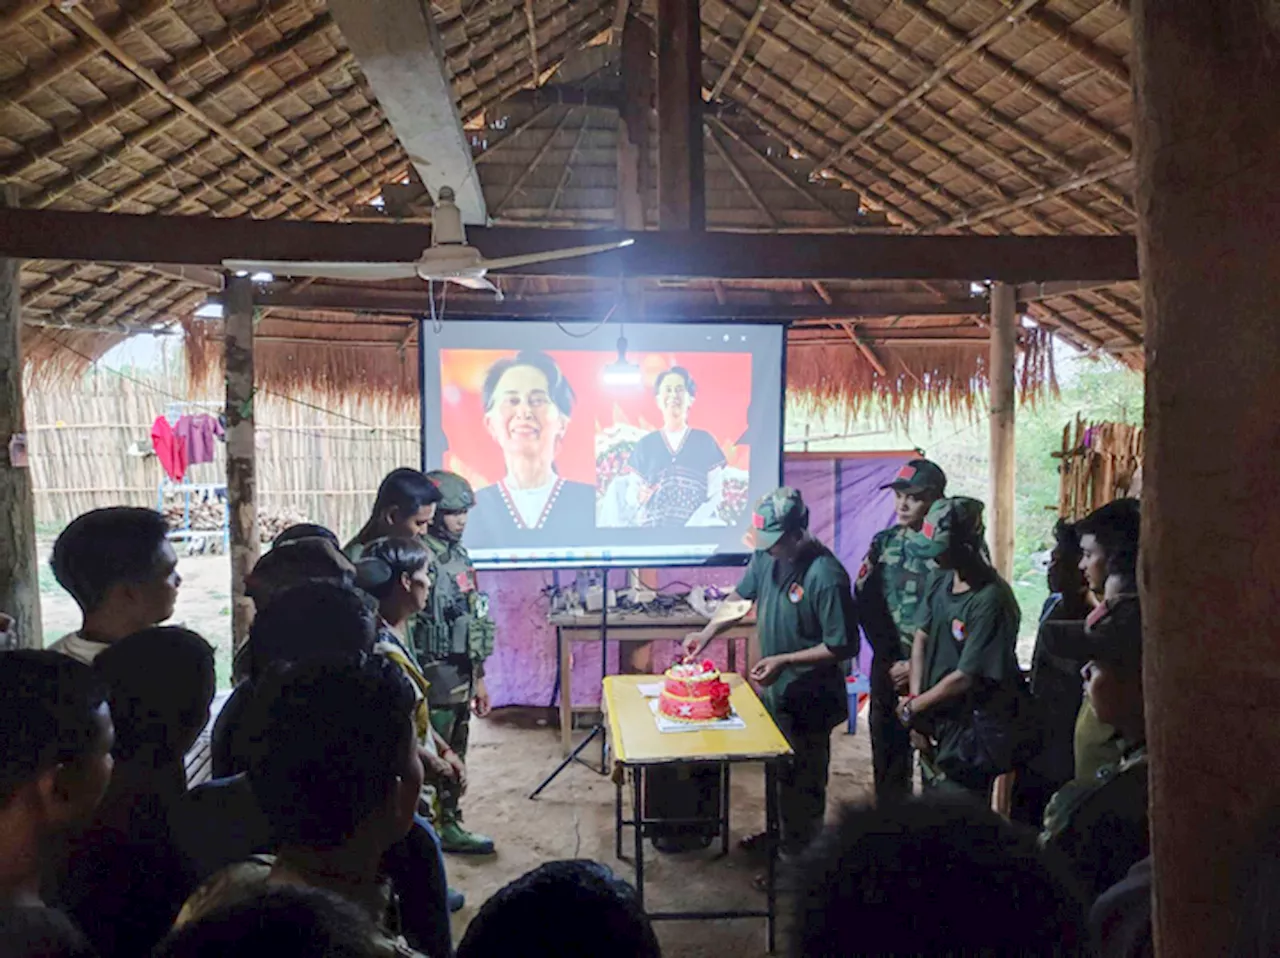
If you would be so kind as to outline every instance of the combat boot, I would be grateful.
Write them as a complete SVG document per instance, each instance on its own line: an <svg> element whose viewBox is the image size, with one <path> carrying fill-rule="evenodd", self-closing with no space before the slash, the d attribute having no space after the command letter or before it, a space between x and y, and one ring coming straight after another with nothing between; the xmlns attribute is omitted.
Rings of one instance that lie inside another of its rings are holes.
<svg viewBox="0 0 1280 958"><path fill-rule="evenodd" d="M441 820L438 830L442 848L446 853L473 855L487 855L495 852L494 840L490 837L468 831L462 823L461 816L457 810L442 810Z"/></svg>

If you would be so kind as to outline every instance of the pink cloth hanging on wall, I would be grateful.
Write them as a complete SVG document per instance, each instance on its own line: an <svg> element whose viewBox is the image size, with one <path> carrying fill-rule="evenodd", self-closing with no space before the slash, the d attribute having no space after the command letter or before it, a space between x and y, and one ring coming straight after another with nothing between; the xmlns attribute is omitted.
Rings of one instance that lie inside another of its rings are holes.
<svg viewBox="0 0 1280 958"><path fill-rule="evenodd" d="M151 440L155 451L165 472L172 481L181 482L185 475L188 463L186 445L182 438L176 433L165 417L161 416L156 418L151 430Z"/></svg>

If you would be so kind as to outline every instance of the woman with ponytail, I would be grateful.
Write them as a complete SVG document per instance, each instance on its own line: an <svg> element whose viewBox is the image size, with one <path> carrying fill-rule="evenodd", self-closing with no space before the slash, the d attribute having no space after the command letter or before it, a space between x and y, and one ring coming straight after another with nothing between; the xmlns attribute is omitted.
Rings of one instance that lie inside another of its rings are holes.
<svg viewBox="0 0 1280 958"><path fill-rule="evenodd" d="M396 469L386 475L380 484L370 518L344 550L353 562L359 560L370 543L385 537L415 540L427 533L441 497L440 490L420 471L406 467Z"/></svg>

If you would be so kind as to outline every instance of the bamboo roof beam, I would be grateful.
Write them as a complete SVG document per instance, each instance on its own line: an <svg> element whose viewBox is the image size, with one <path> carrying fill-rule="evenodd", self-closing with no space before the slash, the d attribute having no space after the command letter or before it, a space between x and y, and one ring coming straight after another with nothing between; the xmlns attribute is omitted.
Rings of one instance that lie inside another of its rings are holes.
<svg viewBox="0 0 1280 958"><path fill-rule="evenodd" d="M590 112L584 111L584 118L579 128L573 145L570 151L553 196L547 208L547 214L554 213L558 206L564 191L572 174L575 161L589 127L591 116Z"/></svg>
<svg viewBox="0 0 1280 958"><path fill-rule="evenodd" d="M1029 11L1025 19L1040 30L1086 60L1103 74L1111 78L1126 91L1130 89L1131 79L1128 67L1120 57L1085 38L1075 31L1070 23L1051 11L1042 8Z"/></svg>
<svg viewBox="0 0 1280 958"><path fill-rule="evenodd" d="M956 45L938 61L933 71L893 103L879 112L875 119L849 140L818 163L818 169L827 166L856 149L881 130L886 128L902 110L922 99L926 93L965 62L976 55L997 38L1011 30L1014 20L1043 0L1020 0L1014 9L1001 9L962 43Z"/></svg>
<svg viewBox="0 0 1280 958"><path fill-rule="evenodd" d="M493 209L493 216L500 214L519 193L528 179L537 168L558 138L575 108L571 107L566 109L556 125L540 146L538 150L528 164L521 170L516 179Z"/></svg>
<svg viewBox="0 0 1280 958"><path fill-rule="evenodd" d="M1133 159L1122 159L1108 166L1081 174L1063 182L1045 189L1038 189L1000 204L957 216L941 224L939 228L953 228L970 227L1010 213L1024 211L1047 200L1058 198L1067 193L1095 185L1108 179L1132 171L1134 164Z"/></svg>
<svg viewBox="0 0 1280 958"><path fill-rule="evenodd" d="M747 21L742 33L733 49L730 57L722 69L707 98L709 102L718 99L746 51L748 45L755 35L760 26L768 5L768 0L758 0L755 10Z"/></svg>
<svg viewBox="0 0 1280 958"><path fill-rule="evenodd" d="M24 151L0 170L0 175L6 178L27 179L34 168L51 158L59 150L135 111L150 98L158 95L154 89L140 82L133 94L113 99L99 108L90 111L66 129L57 131L24 144ZM261 25L273 22L274 17L294 4L295 0L273 0L251 16L240 19L199 46L181 55L161 72L162 79L170 85L189 81L188 76L217 61L222 55L243 42L244 35ZM297 44L331 26L327 16L323 16L262 51L238 76L243 77L270 66L279 58L292 53ZM239 81L223 78L199 95L226 88L221 85ZM151 125L164 124L173 113Z"/></svg>
<svg viewBox="0 0 1280 958"><path fill-rule="evenodd" d="M858 350L881 378L888 375L886 367L871 345L864 340L853 323L845 321L841 325Z"/></svg>
<svg viewBox="0 0 1280 958"><path fill-rule="evenodd" d="M179 124L189 119L189 115L179 110L174 110L155 122L124 136L119 143L82 167L72 170L58 180L44 186L38 200L33 204L38 208L46 208L53 205L78 186L118 163L131 150L146 149L146 144L167 134ZM312 29L314 23L273 47L271 56L246 67L244 71L227 76L197 96L197 102L204 107L230 89L241 85L272 66L279 58L292 54L298 45L330 27ZM205 134L188 150L217 141L213 131L206 129ZM246 115L258 116L256 107ZM339 58L332 58L330 69ZM267 100L275 101L275 94Z"/></svg>
<svg viewBox="0 0 1280 958"><path fill-rule="evenodd" d="M144 300L177 283L167 277L151 274L139 273L109 300L79 317L78 320L88 325L92 325L119 317L121 313L127 311L141 298ZM64 311L58 310L53 314L57 317L62 315Z"/></svg>
<svg viewBox="0 0 1280 958"><path fill-rule="evenodd" d="M1142 345L1143 339L1130 328L1077 295L1070 295L1063 297L1076 308L1081 310L1109 330L1119 336L1131 345Z"/></svg>
<svg viewBox="0 0 1280 958"><path fill-rule="evenodd" d="M153 71L141 63L101 30L92 17L79 7L72 7L59 14L97 42L117 61L184 113L270 172L294 186L301 193L309 197L323 208L336 212L325 199L309 185L295 178L261 155L243 139L224 124L210 116L185 97L178 95Z"/></svg>
<svg viewBox="0 0 1280 958"><path fill-rule="evenodd" d="M612 13L606 6L593 8L589 5L573 3L565 8L572 9L585 6L587 11L564 26L566 14L561 8L539 21L538 28L547 27L554 38L541 46L544 70L560 65L566 56L598 33L610 26ZM527 58L518 58L514 64L486 83L477 85L476 90L460 98L459 108L464 124L475 118L493 103L499 102L516 89L526 86L531 79L536 80L529 72ZM500 61L513 56L525 41L523 36L518 36L500 47L487 59ZM486 64L472 63L470 67L452 75L454 86L462 79L479 75Z"/></svg>
<svg viewBox="0 0 1280 958"><path fill-rule="evenodd" d="M981 152L1011 173L1028 182L1038 189L1048 189L1048 184L1005 153L968 129L921 97L916 103L916 107L928 122L940 124L950 134L962 140L971 148ZM851 45L844 55L856 61L860 68L868 71L882 84L899 96L904 97L910 92L906 85L868 59L861 57ZM774 7L783 18L808 34L819 44L829 42L832 36L824 33L810 21L783 4ZM1120 232L1115 224L1082 205L1065 198L1060 201L1077 216L1104 232ZM945 78L940 86L948 90L956 84ZM928 66L919 60L918 65L923 71ZM990 108L983 105L982 112L990 112ZM1117 193L1116 197L1123 201L1124 197Z"/></svg>
<svg viewBox="0 0 1280 958"><path fill-rule="evenodd" d="M885 126L937 161L940 169L953 165L984 189L1003 199L1005 192L1001 186L963 162L957 157L902 123L890 120ZM830 66L819 61L806 51L774 33L770 32L765 34L765 41L779 45L794 57L827 73L829 79L846 98L872 112L880 111L879 105L839 76ZM845 152L841 146L831 151L829 157L816 165L815 170L827 169L858 148L878 149L868 136ZM722 7L741 19L742 14L727 0L719 0ZM829 159L839 153L835 161ZM722 42L728 40L721 35ZM851 140L859 139L856 134Z"/></svg>
<svg viewBox="0 0 1280 958"><path fill-rule="evenodd" d="M996 108L950 78L945 78L939 88L978 114L983 121L989 123L1023 147L1036 153L1060 168L1079 176L1084 172L1083 167L1031 132L1023 129L1018 122L1000 113ZM930 65L908 47L889 34L836 6L828 0L813 0L816 12L831 18L857 37L884 50L903 62L924 73L929 71ZM1095 190L1130 215L1136 215L1129 197L1108 186L1097 184ZM785 11L794 22L807 24L808 29L828 38L834 38L834 31L823 31L798 13L782 5L780 0L778 8ZM884 80L888 75L879 70L882 82L897 83L892 78ZM862 65L878 70L867 60L859 58ZM1011 159L1002 155L1002 163L1012 163ZM938 118L946 115L935 111Z"/></svg>
<svg viewBox="0 0 1280 958"><path fill-rule="evenodd" d="M501 147L508 144L522 133L534 126L551 112L558 104L553 103L542 107L496 141L492 141L475 155L474 160L478 163L487 158L491 158L492 154Z"/></svg>
<svg viewBox="0 0 1280 958"><path fill-rule="evenodd" d="M999 74L1010 77L1040 104L1066 121L1072 123L1117 154L1127 157L1132 154L1132 145L1129 140L1095 120L1087 113L1067 101L1058 93L1002 56L986 49L979 49L974 53L975 58ZM964 42L964 36L948 19L925 5L921 0L899 0L902 5L955 43Z"/></svg>
<svg viewBox="0 0 1280 958"><path fill-rule="evenodd" d="M615 5L613 17L610 27L610 45L615 50L621 49L622 43L622 36L631 5L631 0L615 0Z"/></svg>
<svg viewBox="0 0 1280 958"><path fill-rule="evenodd" d="M524 0L523 8L527 26L527 40L529 47L531 74L536 80L541 74L539 63L537 33L532 0Z"/></svg>
<svg viewBox="0 0 1280 958"><path fill-rule="evenodd" d="M839 223L847 223L846 218L813 191L794 179L789 173L770 158L757 150L744 136L725 123L721 118L708 114L704 114L704 120L731 139L751 155L775 176L798 193L816 208L827 213Z"/></svg>
<svg viewBox="0 0 1280 958"><path fill-rule="evenodd" d="M739 165L733 158L711 128L704 121L704 130L706 138L734 178L747 194L753 204L762 215L767 223L774 226L778 225L779 220L763 201Z"/></svg>
<svg viewBox="0 0 1280 958"><path fill-rule="evenodd" d="M915 197L916 201L931 209L938 220L945 222L951 215L924 200L923 196L934 195L954 206L964 209L972 209L965 200L943 185L932 185L927 182L930 173L921 173L905 166L893 156L871 143L864 143L861 148L875 156L880 165L889 167L905 180L914 184L923 192ZM835 131L851 131L845 122L801 91L790 88L797 97L808 101L808 105ZM1058 232L1054 226L1036 214L1019 206L1024 218L1046 233ZM779 77L747 57L747 67L756 67L778 83L787 86ZM825 134L820 134L825 142L830 144L835 142ZM724 42L723 38L711 31L714 37ZM915 228L920 229L932 228L918 224ZM758 90L762 96L767 95Z"/></svg>
<svg viewBox="0 0 1280 958"><path fill-rule="evenodd" d="M20 0L12 9L0 16L0 30L5 30L19 26L39 15L51 4L54 0Z"/></svg>
<svg viewBox="0 0 1280 958"><path fill-rule="evenodd" d="M1093 349L1100 349L1106 347L1104 341L1078 324L1042 303L1028 304L1028 312L1038 321L1055 327L1058 334L1069 340Z"/></svg>

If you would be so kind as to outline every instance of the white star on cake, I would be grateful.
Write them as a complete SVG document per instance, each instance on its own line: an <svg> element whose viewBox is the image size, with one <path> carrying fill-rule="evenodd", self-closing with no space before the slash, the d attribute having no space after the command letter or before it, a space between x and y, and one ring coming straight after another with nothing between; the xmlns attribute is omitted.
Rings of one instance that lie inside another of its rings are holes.
<svg viewBox="0 0 1280 958"><path fill-rule="evenodd" d="M680 706L678 711L682 717L691 717L692 713L692 706L687 704Z"/></svg>

